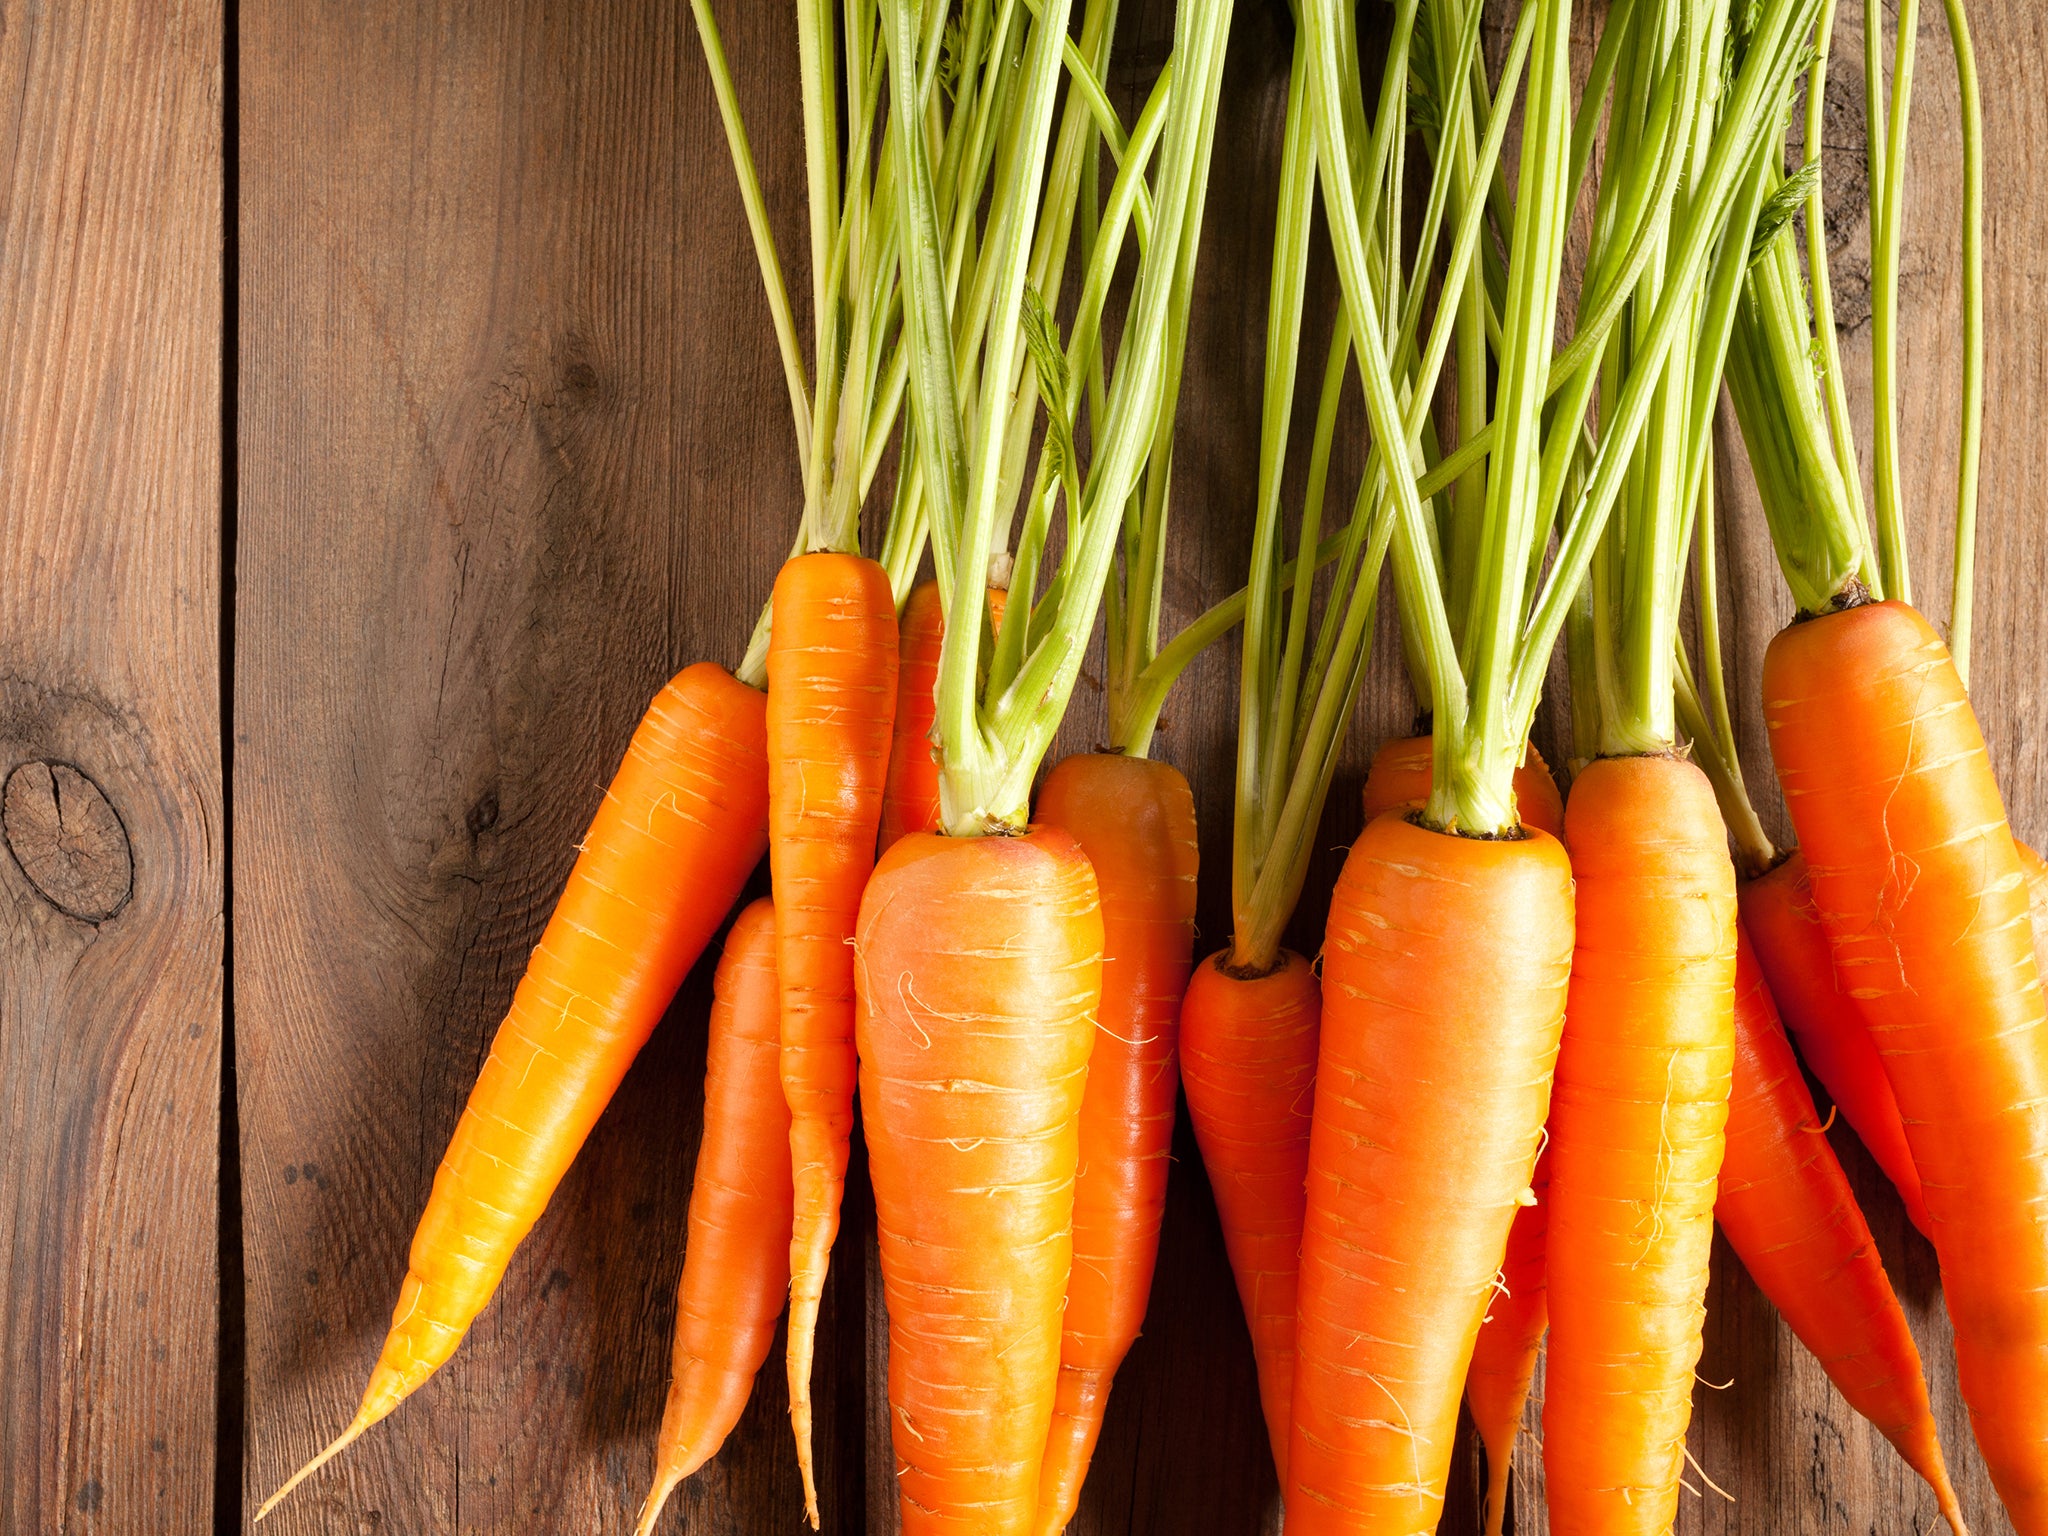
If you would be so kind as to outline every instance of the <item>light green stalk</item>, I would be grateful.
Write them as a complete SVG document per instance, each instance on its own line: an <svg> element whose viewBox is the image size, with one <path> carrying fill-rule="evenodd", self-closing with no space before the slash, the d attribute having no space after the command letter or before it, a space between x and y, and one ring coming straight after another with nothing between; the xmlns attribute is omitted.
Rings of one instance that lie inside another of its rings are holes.
<svg viewBox="0 0 2048 1536"><path fill-rule="evenodd" d="M1015 75L1011 133L989 193L988 237L975 279L965 350L922 323L911 337L910 396L918 451L928 492L948 619L938 689L942 821L956 835L1013 830L1025 824L1031 777L1057 729L1098 607L1124 510L1155 435L1172 328L1184 323L1187 283L1211 143L1229 5L1218 0L1185 0L1178 20L1174 87L1165 104L1149 244L1142 254L1131 310L1086 477L1073 475L1071 435L1073 379L1088 377L1094 341L1058 373L1050 404L1059 421L1062 465L1044 462L1026 514L1025 542L1037 541L1055 488L1069 501L1070 538L1062 566L1038 600L1012 601L1003 629L1021 625L1022 655L999 692L982 667L987 626L951 618L985 612L988 552L1011 514L1003 467L1011 425L1010 384L1019 374L1028 264L1047 159L1053 91L1063 58L1068 22L1066 0L1044 0L1034 9ZM898 96L915 73L917 43L908 0L883 0L891 68L900 73ZM929 255L905 265L906 309L934 315L942 309L943 262ZM1098 232L1083 293L1106 286L1122 242ZM930 198L929 179L918 176L916 147L905 145L898 197L907 203ZM1135 138L1117 174L1127 219L1146 163ZM905 229L918 229L928 218L905 206Z"/></svg>
<svg viewBox="0 0 2048 1536"><path fill-rule="evenodd" d="M1983 180L1982 113L1978 73L1962 0L1943 0L1958 76L1962 138L1962 190L1961 279L1963 310L1962 413L1954 541L1949 648L1959 676L1967 687L1973 635L1974 558L1982 428L1984 363L1982 277Z"/></svg>

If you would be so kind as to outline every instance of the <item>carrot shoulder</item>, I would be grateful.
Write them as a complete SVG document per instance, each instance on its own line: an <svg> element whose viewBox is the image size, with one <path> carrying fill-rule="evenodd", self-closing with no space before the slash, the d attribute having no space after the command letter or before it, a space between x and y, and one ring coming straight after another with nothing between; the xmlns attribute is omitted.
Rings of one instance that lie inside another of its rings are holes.
<svg viewBox="0 0 2048 1536"><path fill-rule="evenodd" d="M1504 841L1439 834L1391 813L1371 822L1352 849L1334 892L1325 943L1324 1002L1300 1269L1287 1502L1289 1533L1433 1530L1440 1513L1466 1369L1516 1212L1526 1198L1549 1100L1572 954L1572 870L1560 843L1541 831Z"/></svg>
<svg viewBox="0 0 2048 1536"><path fill-rule="evenodd" d="M1734 1014L1735 1048L1726 1148L1715 1208L1716 1218L1750 1275L1817 1359L1848 1403L1887 1437L1934 1492L1944 1517L1958 1534L1965 1530L1936 1433L1919 1355L1863 1214L1824 1133L1750 944L1739 930Z"/></svg>
<svg viewBox="0 0 2048 1536"><path fill-rule="evenodd" d="M511 1257L544 1208L634 1058L758 862L768 833L764 698L713 664L684 669L652 702L610 784L447 1149L416 1233L392 1324L358 1412L348 1429L261 1507L266 1514L296 1483L389 1413L448 1359L497 1286Z"/></svg>
<svg viewBox="0 0 2048 1536"><path fill-rule="evenodd" d="M2037 971L2025 878L1973 710L1939 636L1910 606L1887 601L1793 624L1767 650L1762 691L1774 757L1842 983L1859 1003L1892 1083L1923 1185L1955 1338L1959 1382L1992 1480L2022 1536L2048 1531L2048 1131L2048 1016Z"/></svg>
<svg viewBox="0 0 2048 1536"><path fill-rule="evenodd" d="M1295 1361L1296 1296L1321 1013L1321 983L1308 959L1283 949L1274 970L1243 977L1229 971L1227 948L1203 961L1190 979L1180 1015L1181 1073L1193 1125L1252 1343L1263 1412L1278 1478L1285 1486Z"/></svg>
<svg viewBox="0 0 2048 1536"><path fill-rule="evenodd" d="M1784 1024L1798 1045L1800 1055L1898 1192L1911 1221L1924 1235L1931 1232L1920 1176L1914 1164L1895 1095L1858 1004L1839 986L1827 938L1814 902L1805 860L1797 851L1763 876L1743 883L1738 895L1744 927Z"/></svg>
<svg viewBox="0 0 2048 1536"><path fill-rule="evenodd" d="M693 1180L672 1353L672 1372L659 1433L654 1483L638 1518L638 1533L647 1536L672 1490L717 1453L745 1409L756 1375L768 1356L787 1292L793 1192L786 1152L789 1116L781 1085L775 919L772 903L764 897L748 906L734 922L715 975L709 1026L702 1134Z"/></svg>
<svg viewBox="0 0 2048 1536"><path fill-rule="evenodd" d="M855 1094L853 932L863 889L873 866L897 685L898 640L893 596L883 567L856 555L812 552L786 562L776 582L768 660L769 849L777 914L783 1082L791 1114L789 1150L795 1191L787 1361L792 1423L810 1523L819 1521L812 1461L810 1380L816 1325L843 1192Z"/></svg>
<svg viewBox="0 0 2048 1536"><path fill-rule="evenodd" d="M1553 1530L1564 1536L1589 1531L1663 1536L1674 1520L1703 1321L1716 1182L1722 1160L1732 1060L1736 914L1735 879L1719 811L1705 776L1690 763L1662 756L1599 758L1577 777L1566 811L1577 891L1577 942L1553 1104L1547 1282L1550 1324L1542 1450Z"/></svg>
<svg viewBox="0 0 2048 1536"><path fill-rule="evenodd" d="M1060 1363L1062 1310L1069 1277L1079 1119L1100 994L1104 936L1094 872L1071 836L1040 827L1023 835L958 838L913 833L884 854L865 892L857 932L861 1093L889 1329L888 1397L903 1530L910 1536L1030 1536Z"/></svg>
<svg viewBox="0 0 2048 1536"><path fill-rule="evenodd" d="M1040 1482L1037 1528L1041 1536L1057 1536L1073 1514L1104 1417L1112 1378L1140 1331L1150 1292L1169 1169L1178 1084L1177 1041L1180 1006L1191 966L1198 857L1193 798L1185 777L1165 763L1107 752L1068 756L1051 771L1039 795L1037 819L1072 835L1088 858L1098 882L1105 945L1097 1029L1081 1110L1071 1269L1064 1316L1058 1391Z"/></svg>

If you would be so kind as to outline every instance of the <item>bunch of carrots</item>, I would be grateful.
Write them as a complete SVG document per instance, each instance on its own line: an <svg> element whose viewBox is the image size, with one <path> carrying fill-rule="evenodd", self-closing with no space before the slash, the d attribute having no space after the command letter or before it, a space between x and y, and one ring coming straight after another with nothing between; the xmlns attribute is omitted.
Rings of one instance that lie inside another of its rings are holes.
<svg viewBox="0 0 2048 1536"><path fill-rule="evenodd" d="M703 1123L646 1531L736 1425L783 1316L795 1463L814 1527L812 1347L861 1105L889 1322L889 1413L906 1532L1054 1536L1075 1512L1116 1372L1144 1322L1183 1087L1247 1321L1290 1533L1426 1532L1440 1515L1461 1399L1486 1446L1493 1532L1540 1351L1547 1359L1542 1449L1552 1524L1571 1533L1668 1531L1683 1478L1715 1223L1844 1396L1899 1449L1955 1532L1964 1530L1905 1318L1807 1085L1809 1071L1885 1170L1938 1254L1972 1428L2015 1530L2048 1536L2048 1020L2035 948L2048 866L2013 838L1966 688L1981 398L1981 148L1974 62L1961 0L1945 4L1964 102L1963 424L1949 640L1911 605L1897 426L1897 294L1916 13L1905 0L1888 77L1874 7L1866 22L1875 376L1869 511L1832 323L1819 158L1835 0L1614 0L1576 68L1571 0L1522 0L1489 62L1482 0L1393 0L1382 52L1340 0L1297 0L1265 324L1258 477L1244 586L1162 636L1176 430L1232 0L1178 0L1171 55L1129 124L1107 92L1116 0L797 0L812 334L800 334L710 0L692 0L786 372L804 500L794 545L737 671L690 666L655 698L609 788L436 1175L388 1333L355 1418L258 1513L390 1413L452 1355L668 1004L767 855L772 893L731 916L714 982ZM1771 845L1742 778L1717 610L1714 430L1725 385L1795 609L1759 680L1796 852ZM1195 797L1150 747L1165 699L1191 659L1242 631L1230 943L1195 964ZM1364 676L1388 588L1419 724L1377 751L1317 957L1284 949ZM1319 219L1341 302L1324 342L1306 464L1288 473ZM1109 737L1040 774L1101 621ZM1569 795L1529 740L1561 644L1570 688ZM1365 447L1348 509L1328 503L1342 433ZM875 559L860 546L870 500L888 503Z"/></svg>

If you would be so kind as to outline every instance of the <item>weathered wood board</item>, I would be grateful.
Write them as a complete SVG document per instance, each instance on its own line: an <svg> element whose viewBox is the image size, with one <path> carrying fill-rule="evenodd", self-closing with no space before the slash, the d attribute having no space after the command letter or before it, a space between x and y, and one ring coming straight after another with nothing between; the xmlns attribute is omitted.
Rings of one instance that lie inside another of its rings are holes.
<svg viewBox="0 0 2048 1536"><path fill-rule="evenodd" d="M14 1257L0 1288L0 1526L46 1531L229 1530L349 1417L389 1315L410 1232L448 1132L599 794L647 697L688 660L736 661L800 501L781 374L703 63L685 8L632 1L292 5L65 0L0 18L0 328L0 603L0 763L9 857L0 859L1 1204ZM699 1110L708 965L690 983L453 1364L265 1526L282 1531L626 1531L650 1470ZM2041 718L2048 666L2032 595L2048 583L2040 440L2048 383L2034 322L2048 220L2037 194L2048 19L2021 0L1972 7L1990 131L1986 245L1989 382L1974 688L2019 833L2048 836ZM1279 1517L1246 1344L1198 1157L1183 1120L1149 1325L1121 1374L1076 1532L1271 1533ZM1168 624L1236 584L1250 534L1268 235L1291 29L1284 4L1240 0L1183 397ZM1885 1443L1852 1415L1724 1249L1717 1252L1692 1451L1715 1484L1681 1506L1682 1532L1930 1529L1935 1508ZM1957 96L1940 8L1922 6L1900 368L1918 600L1944 619L1958 374ZM821 1337L820 1436L827 1529L895 1527L880 1371L886 1346L864 1201L852 1200ZM2004 1530L1958 1400L1932 1255L1843 1126L1832 1131L1912 1318L1972 1528ZM803 189L787 6L720 6L778 238L800 262ZM1168 709L1157 750L1189 773L1204 823L1203 946L1225 938L1235 650L1202 659ZM778 1371L770 1369L730 1449L677 1496L668 1530L793 1530L800 1516ZM1721 454L1724 598L1741 677L1789 613L1737 450ZM1292 942L1313 951L1371 747L1410 720L1395 644L1380 644ZM1867 231L1846 219L1833 257L1851 399L1868 402ZM1111 97L1131 113L1169 50L1170 0L1125 4ZM222 1023L231 1009L240 1159L219 1167ZM1752 689L1740 715L1752 789L1783 832ZM1461 1448L1444 1530L1477 1530L1479 1455ZM1861 8L1844 6L1833 61L1846 101L1860 97ZM1086 677L1062 747L1087 748L1101 733L1099 681ZM1535 1456L1517 1478L1516 1530L1544 1527ZM215 1283L221 1177L240 1230ZM222 336L224 188L236 327Z"/></svg>
<svg viewBox="0 0 2048 1536"><path fill-rule="evenodd" d="M214 1500L217 1210L225 835L220 743L222 24L219 4L111 0L0 11L0 18L0 424L0 755L5 853L0 853L0 1284L0 1528L19 1532L202 1530Z"/></svg>

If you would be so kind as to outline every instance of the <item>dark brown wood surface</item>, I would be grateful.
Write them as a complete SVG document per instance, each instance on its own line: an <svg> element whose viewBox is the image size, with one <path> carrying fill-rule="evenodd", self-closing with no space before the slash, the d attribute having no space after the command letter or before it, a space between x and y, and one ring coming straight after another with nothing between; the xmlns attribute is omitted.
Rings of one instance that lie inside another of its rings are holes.
<svg viewBox="0 0 2048 1536"><path fill-rule="evenodd" d="M0 795L0 1254L0 1530L22 1532L202 1530L213 1502L224 824L219 745L222 23L218 3L109 2L0 10L0 430Z"/></svg>
<svg viewBox="0 0 2048 1536"><path fill-rule="evenodd" d="M782 378L705 71L685 7L628 0L243 5L57 0L0 14L0 262L0 720L0 1206L12 1260L0 1279L0 1529L36 1531L241 1531L257 1501L349 1419L388 1319L411 1230L448 1133L599 795L648 696L682 663L736 657L787 541L800 496ZM692 979L452 1365L265 1524L280 1533L627 1531L651 1466L698 1118L707 989ZM2025 0L1973 5L1992 147L1987 204L1989 366L1975 691L2018 832L2045 837L2042 429L2048 386L2037 322L2048 214L2040 199L2048 18ZM1183 1120L1149 1324L1119 1378L1076 1532L1268 1536L1280 1525L1246 1343L1198 1156ZM1278 0L1239 0L1182 407L1167 620L1185 618L1240 579L1255 466L1266 262L1291 26ZM1718 1248L1682 1532L1930 1531L1934 1505ZM1944 619L1956 395L1956 93L1939 6L1923 5L1904 291L1905 455L1920 603ZM885 1332L858 1179L821 1331L820 1448L828 1530L895 1528L880 1378ZM1832 1131L1913 1320L1972 1528L2004 1530L1957 1397L1932 1253L1842 1125ZM803 192L789 7L727 2L719 8L778 234L800 264ZM1190 774L1204 826L1203 947L1225 938L1235 651L1200 660L1168 707L1157 750ZM801 1509L774 1368L725 1453L677 1494L664 1530L795 1531ZM1725 581L1752 787L1782 832L1752 684L1767 640L1789 613L1737 451L1722 453ZM1292 942L1313 951L1371 747L1410 718L1395 645L1380 645ZM1833 256L1851 398L1868 401L1867 232L1849 217ZM1131 113L1169 49L1171 0L1126 0L1111 96ZM1444 1530L1477 1530L1479 1456L1460 1448ZM1861 7L1843 6L1834 71L1859 107ZM1092 668L1062 744L1085 749L1103 729ZM1514 1528L1542 1529L1540 1467L1525 1455ZM239 1159L218 1166L222 1083L238 1090ZM222 344L223 185L238 314ZM222 946L230 937L233 1063L223 1063ZM223 118L239 124L237 166L223 161Z"/></svg>

